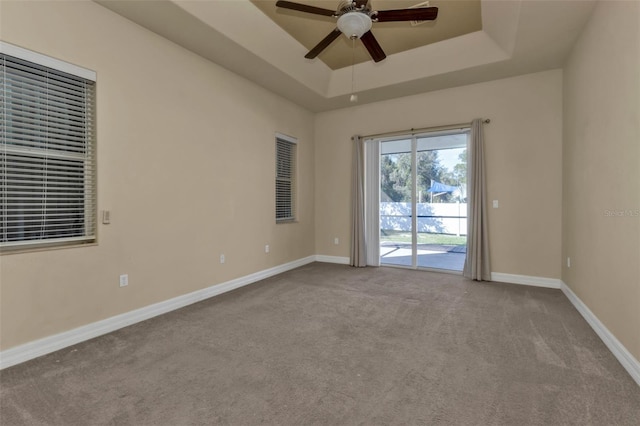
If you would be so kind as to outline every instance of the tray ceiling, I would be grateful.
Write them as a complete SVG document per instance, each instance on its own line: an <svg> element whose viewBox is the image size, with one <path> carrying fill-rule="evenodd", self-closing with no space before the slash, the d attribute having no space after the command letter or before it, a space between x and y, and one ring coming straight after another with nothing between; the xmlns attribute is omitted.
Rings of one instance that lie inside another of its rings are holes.
<svg viewBox="0 0 640 426"><path fill-rule="evenodd" d="M114 12L183 47L239 75L312 111L321 111L352 106L349 100L352 89L352 70L360 104L547 70L561 68L593 9L595 0L431 0L431 5L440 7L437 22L391 29L397 23L376 23L373 30L388 55L386 59L377 63L372 62L363 48L359 46L358 63L353 67L340 65L341 50L350 48L344 39L333 49L313 60L303 58L308 50L333 28L332 18L294 16L304 14L293 11L275 11L274 0L251 1L247 0L93 0ZM371 0L374 8L384 10L421 2L400 0ZM335 8L333 0L297 0L302 3L323 5L328 9ZM304 26L286 30L276 20ZM271 8L273 20L263 11ZM468 24L457 26L459 20L469 20ZM457 13L459 18L448 16Z"/></svg>

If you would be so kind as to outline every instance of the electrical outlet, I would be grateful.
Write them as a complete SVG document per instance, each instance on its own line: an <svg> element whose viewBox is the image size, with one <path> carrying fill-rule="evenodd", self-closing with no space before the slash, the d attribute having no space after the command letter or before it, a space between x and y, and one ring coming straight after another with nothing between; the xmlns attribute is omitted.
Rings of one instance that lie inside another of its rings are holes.
<svg viewBox="0 0 640 426"><path fill-rule="evenodd" d="M269 253L270 249L269 245L265 245L265 253Z"/></svg>
<svg viewBox="0 0 640 426"><path fill-rule="evenodd" d="M495 209L499 208L499 200L493 200L492 205L493 203L493 208L497 208Z"/></svg>
<svg viewBox="0 0 640 426"><path fill-rule="evenodd" d="M220 263L223 264L225 263L225 256L226 255L222 254L220 256Z"/></svg>
<svg viewBox="0 0 640 426"><path fill-rule="evenodd" d="M336 237L334 239L334 245L339 245L339 239L340 238Z"/></svg>
<svg viewBox="0 0 640 426"><path fill-rule="evenodd" d="M124 274L119 276L119 283L120 287L123 287L128 286L128 274Z"/></svg>

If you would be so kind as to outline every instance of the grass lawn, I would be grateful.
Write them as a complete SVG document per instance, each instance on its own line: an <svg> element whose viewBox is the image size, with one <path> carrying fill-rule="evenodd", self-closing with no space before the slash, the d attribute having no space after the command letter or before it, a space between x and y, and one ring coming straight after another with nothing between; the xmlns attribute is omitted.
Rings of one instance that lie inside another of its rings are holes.
<svg viewBox="0 0 640 426"><path fill-rule="evenodd" d="M418 244L428 244L451 245L466 245L466 236L459 236L443 234L423 233L418 233L417 236ZM387 241L390 242L398 242L411 243L411 233L405 231L381 230L380 241L383 242Z"/></svg>

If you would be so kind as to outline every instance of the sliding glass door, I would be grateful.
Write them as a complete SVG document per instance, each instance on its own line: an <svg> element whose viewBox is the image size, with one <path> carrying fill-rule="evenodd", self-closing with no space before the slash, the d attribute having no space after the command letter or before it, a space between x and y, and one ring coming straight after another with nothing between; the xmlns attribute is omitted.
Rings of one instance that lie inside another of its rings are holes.
<svg viewBox="0 0 640 426"><path fill-rule="evenodd" d="M379 216L380 264L395 266L462 271L466 250L467 209L466 202L466 173L467 131L423 134L411 137L380 141L380 185Z"/></svg>

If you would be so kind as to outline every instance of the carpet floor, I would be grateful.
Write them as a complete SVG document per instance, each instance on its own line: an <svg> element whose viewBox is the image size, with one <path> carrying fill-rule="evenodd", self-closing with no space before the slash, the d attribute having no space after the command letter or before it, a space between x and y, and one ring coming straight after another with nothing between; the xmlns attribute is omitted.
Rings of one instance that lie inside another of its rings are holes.
<svg viewBox="0 0 640 426"><path fill-rule="evenodd" d="M1 425L338 425L563 425L638 425L640 417L640 389L560 291L516 285L470 282L458 276L387 268L352 268L340 265L315 263L1 371Z"/></svg>

